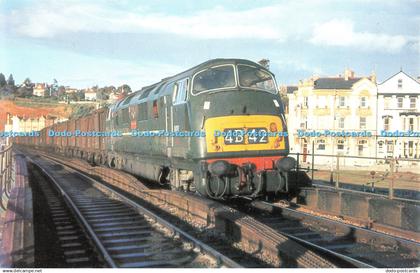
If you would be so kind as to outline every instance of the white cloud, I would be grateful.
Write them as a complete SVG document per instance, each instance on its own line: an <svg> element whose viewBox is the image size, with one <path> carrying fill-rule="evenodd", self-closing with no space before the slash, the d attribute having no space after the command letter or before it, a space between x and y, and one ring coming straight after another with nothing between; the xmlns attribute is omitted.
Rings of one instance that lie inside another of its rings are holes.
<svg viewBox="0 0 420 273"><path fill-rule="evenodd" d="M78 32L105 33L144 33L173 34L198 39L238 39L280 41L308 41L308 35L310 42L316 45L350 47L357 49L390 52L396 52L406 45L410 43L410 37L399 35L393 35L356 30L353 22L349 19L335 19L313 26L314 22L324 20L334 12L339 12L341 1L327 0L313 0L291 1L285 3L242 10L229 10L221 6L206 10L199 10L191 14L172 14L154 12L141 5L128 9L108 5L112 2L91 2L76 0L61 1L45 0L13 10L7 14L0 12L0 29L8 29L20 36L40 38L52 38L62 34L70 36ZM346 10L350 16L357 17L356 13ZM412 17L406 20L419 20ZM3 20L3 25L7 24L6 28L1 26ZM397 2L394 0L388 4Z"/></svg>
<svg viewBox="0 0 420 273"><path fill-rule="evenodd" d="M319 45L347 47L351 47L375 51L396 52L406 45L408 41L407 37L400 35L390 35L381 33L363 32L356 32L354 29L354 24L352 21L344 19L333 19L333 20L320 24L316 25L313 30L312 37L310 40L313 44Z"/></svg>
<svg viewBox="0 0 420 273"><path fill-rule="evenodd" d="M243 38L266 39L284 40L287 32L274 22L280 22L282 14L280 6L263 7L241 11L229 11L220 6L210 10L201 11L191 15L169 15L161 13L146 13L139 8L136 13L113 9L95 4L72 2L68 3L52 1L38 3L36 6L29 7L10 13L8 20L17 34L32 37L53 37L59 33L84 31L89 32L134 33L145 32L179 34L204 39Z"/></svg>

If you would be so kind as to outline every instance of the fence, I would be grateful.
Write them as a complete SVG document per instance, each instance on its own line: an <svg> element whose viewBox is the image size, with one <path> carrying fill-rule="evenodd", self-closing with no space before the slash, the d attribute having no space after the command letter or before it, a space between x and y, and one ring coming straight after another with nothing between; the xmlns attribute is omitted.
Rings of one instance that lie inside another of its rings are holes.
<svg viewBox="0 0 420 273"><path fill-rule="evenodd" d="M0 212L2 212L6 211L7 203L8 198L9 198L12 185L12 150L11 146L5 147L3 146L0 151Z"/></svg>
<svg viewBox="0 0 420 273"><path fill-rule="evenodd" d="M420 159L392 158L367 157L323 154L298 153L290 153L297 161L297 168L300 170L305 170L311 178L314 184L339 188L343 188L386 195L391 199L398 198L403 199L420 200Z"/></svg>

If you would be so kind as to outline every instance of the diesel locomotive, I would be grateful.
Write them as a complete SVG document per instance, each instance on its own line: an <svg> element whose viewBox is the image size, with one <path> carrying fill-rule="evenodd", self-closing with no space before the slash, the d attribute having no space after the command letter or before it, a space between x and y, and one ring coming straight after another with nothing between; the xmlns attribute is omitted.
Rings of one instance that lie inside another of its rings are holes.
<svg viewBox="0 0 420 273"><path fill-rule="evenodd" d="M240 196L256 197L290 191L292 174L296 167L295 159L288 157L289 147L283 104L280 98L274 76L270 71L256 63L241 59L213 59L149 86L145 87L108 107L96 111L85 117L56 124L42 130L39 138L22 138L18 141L71 156L84 158L93 163L107 165L159 183L169 185L173 188L194 191L211 198L224 198ZM52 136L49 131L60 132L90 132L94 131L119 132L118 136L103 135L65 136Z"/></svg>

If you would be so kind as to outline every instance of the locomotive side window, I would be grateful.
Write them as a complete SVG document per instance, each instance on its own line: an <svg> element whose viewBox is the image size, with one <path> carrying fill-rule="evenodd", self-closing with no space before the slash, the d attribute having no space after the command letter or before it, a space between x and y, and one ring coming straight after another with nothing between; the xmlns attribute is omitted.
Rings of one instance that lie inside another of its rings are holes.
<svg viewBox="0 0 420 273"><path fill-rule="evenodd" d="M138 112L137 110L138 116L138 118L136 118L140 121L149 119L147 117L147 103L145 102L140 104L136 107L138 107Z"/></svg>
<svg viewBox="0 0 420 273"><path fill-rule="evenodd" d="M159 117L158 106L158 102L159 101L155 100L153 102L153 109L152 107L153 114L153 118L157 118Z"/></svg>
<svg viewBox="0 0 420 273"><path fill-rule="evenodd" d="M236 83L234 69L234 65L224 65L220 66L213 67L197 73L193 78L193 91L192 89L193 94L197 94L204 91L215 90L226 88L231 88L236 87Z"/></svg>
<svg viewBox="0 0 420 273"><path fill-rule="evenodd" d="M239 86L247 88L259 89L271 92L276 94L276 87L275 82L273 78L270 73L259 68L247 65L238 65Z"/></svg>
<svg viewBox="0 0 420 273"><path fill-rule="evenodd" d="M174 93L174 104L180 104L186 101L189 81L188 79L184 79L179 81L175 84Z"/></svg>
<svg viewBox="0 0 420 273"><path fill-rule="evenodd" d="M121 120L122 122L120 123L124 124L128 124L129 122L129 109L127 108L123 109L121 111Z"/></svg>

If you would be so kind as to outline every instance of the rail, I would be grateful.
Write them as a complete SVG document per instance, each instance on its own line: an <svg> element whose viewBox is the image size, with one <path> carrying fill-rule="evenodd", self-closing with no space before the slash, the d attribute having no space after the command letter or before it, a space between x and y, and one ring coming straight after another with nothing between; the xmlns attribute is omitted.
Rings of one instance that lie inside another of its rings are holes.
<svg viewBox="0 0 420 273"><path fill-rule="evenodd" d="M304 153L290 153L297 161L296 169L310 173L311 180L315 183L320 185L333 187L337 189L342 188L374 193L386 196L390 199L396 199L419 200L420 192L418 189L420 184L420 173L418 172L420 164L420 159L400 158L389 158L371 157L324 154Z"/></svg>
<svg viewBox="0 0 420 273"><path fill-rule="evenodd" d="M12 147L11 145L5 148L4 149L4 145L0 150L0 211L5 212L7 208L7 201L10 196L10 192L12 188L13 179L12 178Z"/></svg>

